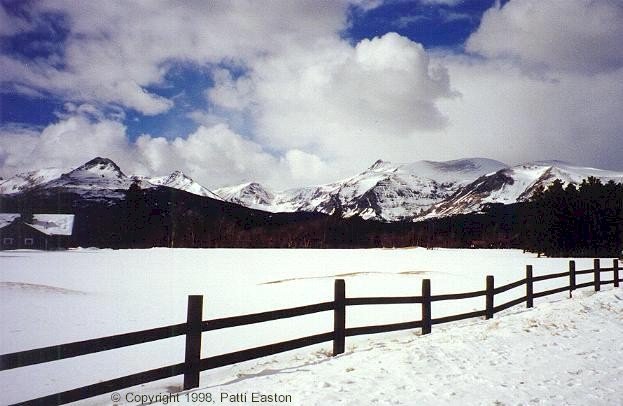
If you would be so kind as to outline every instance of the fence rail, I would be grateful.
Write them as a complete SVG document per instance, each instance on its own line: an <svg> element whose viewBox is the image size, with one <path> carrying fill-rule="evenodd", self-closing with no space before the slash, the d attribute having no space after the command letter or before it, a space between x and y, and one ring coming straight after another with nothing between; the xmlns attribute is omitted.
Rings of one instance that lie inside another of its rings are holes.
<svg viewBox="0 0 623 406"><path fill-rule="evenodd" d="M595 259L592 269L576 271L574 261L569 261L569 271L533 277L532 265L526 266L526 278L496 287L493 276L486 276L486 290L440 295L431 295L430 279L423 279L421 294L417 296L385 297L362 297L346 298L344 279L335 280L334 301L258 313L208 320L202 320L203 296L193 295L188 297L187 322L183 323L141 331L0 355L0 371L23 367L185 335L186 341L184 362L138 373L22 402L17 405L58 405L72 402L146 383L184 374L184 390L199 387L199 372L326 342L333 342L333 356L344 353L346 337L420 328L423 334L430 334L433 325L479 317L492 318L496 313L523 303L529 308L533 306L533 299L568 291L571 298L573 290L592 286L597 292L602 285L613 284L616 288L623 281L620 277L618 260L613 260L613 268L601 268L599 259ZM307 315L326 311L333 311L334 326L333 331L201 359L201 336L203 332ZM346 327L346 307L361 305L385 305L390 304L421 304L421 320L372 326ZM431 318L433 302L477 298L485 296L485 308L481 310L435 318ZM569 277L569 285L534 293L534 283L562 277ZM495 306L495 295L526 285L526 295ZM593 281L576 284L576 275L593 274ZM612 272L612 279L602 280L600 275L605 272Z"/></svg>
<svg viewBox="0 0 623 406"><path fill-rule="evenodd" d="M270 321L301 316L326 311L334 309L334 302L324 302L316 304L259 313L224 318L204 321L201 328L203 332L252 324Z"/></svg>

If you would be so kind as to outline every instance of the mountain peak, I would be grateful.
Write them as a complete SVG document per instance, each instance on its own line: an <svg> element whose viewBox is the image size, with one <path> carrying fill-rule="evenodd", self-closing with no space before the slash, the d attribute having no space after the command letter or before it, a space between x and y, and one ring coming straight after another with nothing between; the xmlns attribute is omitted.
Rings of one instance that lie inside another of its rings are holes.
<svg viewBox="0 0 623 406"><path fill-rule="evenodd" d="M244 184L244 186L240 189L247 189L262 190L266 190L266 188L264 186L257 182L251 182Z"/></svg>
<svg viewBox="0 0 623 406"><path fill-rule="evenodd" d="M170 174L166 177L167 181L183 180L188 179L188 180L192 181L192 179L179 170L175 170Z"/></svg>
<svg viewBox="0 0 623 406"><path fill-rule="evenodd" d="M115 162L108 158L98 157L96 157L85 163L82 167L86 167L89 168L97 166L111 166L117 168L119 168Z"/></svg>
<svg viewBox="0 0 623 406"><path fill-rule="evenodd" d="M223 200L214 193L196 182L181 171L179 170L174 170L170 175L159 177L147 178L147 181L153 185L159 186L163 186L185 191L194 194L218 200Z"/></svg>
<svg viewBox="0 0 623 406"><path fill-rule="evenodd" d="M74 173L87 172L95 172L102 173L107 173L112 175L118 178L125 178L126 176L121 170L119 166L115 162L108 158L96 157L77 168L68 173L70 174Z"/></svg>
<svg viewBox="0 0 623 406"><path fill-rule="evenodd" d="M272 205L275 198L274 194L259 183L255 182L248 182L233 186L225 187L215 190L215 193L224 200L245 206L255 208L266 210L268 206Z"/></svg>
<svg viewBox="0 0 623 406"><path fill-rule="evenodd" d="M371 171L378 170L386 169L390 164L391 166L391 162L382 160L383 159L377 159L379 160L375 161L373 165L368 168L368 170L373 170Z"/></svg>

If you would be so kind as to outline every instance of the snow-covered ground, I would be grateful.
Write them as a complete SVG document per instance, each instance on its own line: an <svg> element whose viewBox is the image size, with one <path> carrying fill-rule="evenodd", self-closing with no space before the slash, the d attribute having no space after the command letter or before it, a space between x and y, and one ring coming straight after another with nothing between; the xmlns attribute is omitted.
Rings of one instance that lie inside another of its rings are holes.
<svg viewBox="0 0 623 406"><path fill-rule="evenodd" d="M188 294L204 294L204 320L332 300L334 278L345 278L347 297L419 295L422 278L430 278L433 294L483 290L487 274L495 275L497 285L523 278L526 264L533 264L535 275L565 271L569 259L538 258L517 250L431 250L415 249L331 250L205 250L180 249L114 250L79 249L65 252L12 251L0 253L0 354L184 322ZM590 296L588 290L569 301L565 293L535 300L536 308L529 311L517 306L489 321L472 320L433 327L433 335L419 337L419 330L346 338L347 353L337 358L329 358L331 342L203 373L200 385L219 402L221 393L249 393L254 392L291 394L291 404L377 404L482 404L577 403L616 404L623 371L623 317L622 292L613 290ZM0 372L0 404L12 403L183 361L184 336L25 368ZM203 334L202 357L209 356L332 330L332 313L326 313L212 332ZM353 306L347 309L347 327L415 320L420 318L419 305ZM128 393L151 395L180 391L181 376L119 391L123 404ZM452 302L434 302L433 317L484 308L484 297ZM568 284L567 279L537 282L535 292ZM496 305L524 294L523 287L496 297ZM80 403L111 405L109 394ZM591 268L591 259L578 259L577 269ZM590 275L579 276L578 283L590 280ZM603 259L603 267L611 266L611 260Z"/></svg>
<svg viewBox="0 0 623 406"><path fill-rule="evenodd" d="M245 396L249 405L253 396L277 394L291 397L291 404L302 405L531 405L623 405L623 379L623 291L618 289L596 294L580 292L577 299L565 299L551 303L541 303L535 310L509 309L490 321L479 320L436 328L431 335L419 336L414 332L397 333L384 337L377 337L350 347L347 353L335 358L328 358L322 350L306 355L290 357L277 362L273 360L264 361L239 372L237 378L206 383L200 390L178 395L179 403L191 405L193 398L211 396L217 403L230 404L230 396Z"/></svg>

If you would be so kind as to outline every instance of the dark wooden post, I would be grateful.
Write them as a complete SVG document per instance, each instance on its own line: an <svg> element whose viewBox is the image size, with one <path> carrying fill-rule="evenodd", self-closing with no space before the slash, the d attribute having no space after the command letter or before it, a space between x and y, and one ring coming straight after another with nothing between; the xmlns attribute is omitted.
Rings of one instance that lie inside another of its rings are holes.
<svg viewBox="0 0 623 406"><path fill-rule="evenodd" d="M188 298L186 332L185 365L183 389L186 390L199 387L200 370L202 314L203 304L203 296L199 295L189 295Z"/></svg>
<svg viewBox="0 0 623 406"><path fill-rule="evenodd" d="M594 259L594 290L596 291L600 291L600 260L598 259Z"/></svg>
<svg viewBox="0 0 623 406"><path fill-rule="evenodd" d="M527 308L532 308L533 306L533 272L532 265L527 265L526 268L526 302Z"/></svg>
<svg viewBox="0 0 623 406"><path fill-rule="evenodd" d="M344 353L345 349L345 281L342 279L336 279L334 286L334 329L333 352L333 356Z"/></svg>
<svg viewBox="0 0 623 406"><path fill-rule="evenodd" d="M614 287L619 287L619 264L618 259L614 259L613 262L613 267L614 283Z"/></svg>
<svg viewBox="0 0 623 406"><path fill-rule="evenodd" d="M422 282L422 294L421 292L422 300L421 306L422 316L421 318L422 322L422 335L429 334L431 333L432 325L431 297L431 288L430 279L423 279Z"/></svg>
<svg viewBox="0 0 623 406"><path fill-rule="evenodd" d="M491 274L486 277L486 311L485 315L486 319L490 319L494 317L494 278Z"/></svg>
<svg viewBox="0 0 623 406"><path fill-rule="evenodd" d="M576 272L575 261L570 259L569 264L569 297L572 298L572 293L576 288Z"/></svg>

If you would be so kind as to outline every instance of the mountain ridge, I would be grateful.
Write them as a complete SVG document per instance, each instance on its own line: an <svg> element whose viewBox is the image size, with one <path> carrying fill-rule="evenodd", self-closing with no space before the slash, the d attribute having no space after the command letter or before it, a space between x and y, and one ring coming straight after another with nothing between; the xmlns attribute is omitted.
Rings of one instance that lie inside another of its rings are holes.
<svg viewBox="0 0 623 406"><path fill-rule="evenodd" d="M330 183L275 191L257 182L248 182L211 191L180 171L175 171L168 175L156 177L126 175L116 163L108 158L97 157L74 169L47 168L18 174L0 182L0 195L14 195L32 191L47 193L68 192L78 194L85 200L121 201L131 184L136 182L144 189L163 187L181 190L203 197L229 202L253 209L274 213L313 212L327 214L339 213L343 217L358 217L385 222L414 221L482 211L487 205L497 203L510 204L529 200L536 188L549 186L556 178L565 184L578 184L589 176L594 176L605 182L611 180L623 184L623 173L581 166L557 160L538 161L512 166L486 158L469 158L446 161L425 160L408 163L395 163L380 159L358 174Z"/></svg>
<svg viewBox="0 0 623 406"><path fill-rule="evenodd" d="M177 170L168 175L159 177L131 176L126 175L116 163L108 158L97 157L73 169L60 169L50 168L17 174L12 177L0 182L0 194L10 195L39 190L56 191L62 190L79 194L86 199L95 200L119 200L124 198L126 190L136 181L142 189L162 186L169 187L216 200L222 200L221 198L196 182L182 172Z"/></svg>

